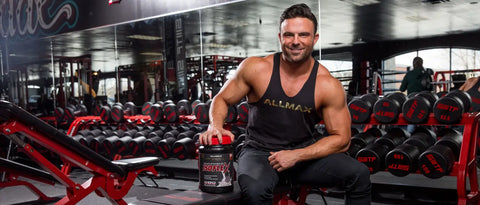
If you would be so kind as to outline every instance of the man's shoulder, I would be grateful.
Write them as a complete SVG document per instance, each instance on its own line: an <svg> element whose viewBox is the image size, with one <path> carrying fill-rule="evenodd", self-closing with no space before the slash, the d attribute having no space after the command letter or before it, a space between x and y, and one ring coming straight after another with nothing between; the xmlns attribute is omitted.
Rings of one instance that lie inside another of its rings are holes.
<svg viewBox="0 0 480 205"><path fill-rule="evenodd" d="M269 56L262 57L254 56L246 58L241 64L240 67L250 70L251 69L256 69L254 70L261 69L268 69L272 67L273 65L273 55L269 55Z"/></svg>
<svg viewBox="0 0 480 205"><path fill-rule="evenodd" d="M273 57L274 59L273 55L274 56L272 53L271 55L263 56L265 57L256 56L252 56L245 59L244 62L249 63L273 63Z"/></svg>

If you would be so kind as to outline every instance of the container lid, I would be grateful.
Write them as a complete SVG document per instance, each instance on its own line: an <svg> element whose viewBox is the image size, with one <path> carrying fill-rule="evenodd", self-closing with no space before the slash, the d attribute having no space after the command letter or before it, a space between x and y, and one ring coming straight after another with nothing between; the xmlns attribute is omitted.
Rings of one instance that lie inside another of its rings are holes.
<svg viewBox="0 0 480 205"><path fill-rule="evenodd" d="M223 145L230 144L231 144L231 138L229 136L225 135L223 136L222 137L222 143ZM219 145L219 142L217 137L213 137L212 140L212 145Z"/></svg>

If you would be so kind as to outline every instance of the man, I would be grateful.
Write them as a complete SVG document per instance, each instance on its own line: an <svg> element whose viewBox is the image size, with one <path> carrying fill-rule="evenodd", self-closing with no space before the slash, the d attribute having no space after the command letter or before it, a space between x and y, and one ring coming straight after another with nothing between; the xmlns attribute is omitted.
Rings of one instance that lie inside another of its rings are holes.
<svg viewBox="0 0 480 205"><path fill-rule="evenodd" d="M298 4L286 9L280 19L280 32L278 36L282 46L282 52L264 57L251 57L244 60L240 65L235 76L228 81L214 98L210 110L210 126L200 137L200 144L210 144L212 137L230 136L233 140L233 134L223 128L228 106L237 102L246 96L249 104L249 115L245 145L239 156L237 174L243 197L247 204L272 204L273 190L281 178L285 177L296 183L313 185L321 187L331 187L339 185L346 190L345 204L370 204L370 174L366 166L343 153L348 149L350 141L350 130L351 122L347 107L343 88L340 82L329 74L328 70L311 57L313 47L318 40L317 21L306 4ZM314 125L319 122L322 117L329 135L315 142L312 136Z"/></svg>
<svg viewBox="0 0 480 205"><path fill-rule="evenodd" d="M465 82L465 83L458 89L466 92L471 96L472 100L472 103L468 112L476 112L480 111L480 84L479 77L472 77L468 79Z"/></svg>
<svg viewBox="0 0 480 205"><path fill-rule="evenodd" d="M432 81L430 76L426 71L423 66L423 59L419 57L415 57L413 60L413 70L407 72L407 73L404 77L401 83L400 90L402 92L407 91L407 94L415 93L420 92L425 90L432 91L431 81Z"/></svg>

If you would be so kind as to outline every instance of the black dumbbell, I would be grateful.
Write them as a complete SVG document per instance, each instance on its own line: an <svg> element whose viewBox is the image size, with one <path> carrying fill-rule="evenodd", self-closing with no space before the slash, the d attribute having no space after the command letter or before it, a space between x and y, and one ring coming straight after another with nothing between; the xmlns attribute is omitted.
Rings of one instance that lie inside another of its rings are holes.
<svg viewBox="0 0 480 205"><path fill-rule="evenodd" d="M119 155L123 156L130 155L131 153L128 144L132 138L133 137L127 136L123 136L125 137L121 137L113 144L112 149L114 155Z"/></svg>
<svg viewBox="0 0 480 205"><path fill-rule="evenodd" d="M406 95L404 93L398 92L394 92L396 93L391 93L386 95L381 99L376 101L373 107L373 110L374 116L379 122L384 123L394 123L398 121L398 117L402 110L402 106L406 99Z"/></svg>
<svg viewBox="0 0 480 205"><path fill-rule="evenodd" d="M82 104L80 104L75 107L76 108L71 107L67 107L65 110L65 114L64 119L69 123L73 122L77 116L86 116L88 111L86 106Z"/></svg>
<svg viewBox="0 0 480 205"><path fill-rule="evenodd" d="M149 114L152 121L157 123L162 122L164 118L164 114L163 107L159 104L153 104L150 109L150 110Z"/></svg>
<svg viewBox="0 0 480 205"><path fill-rule="evenodd" d="M229 107L228 105L228 110L227 115L225 121L227 123L234 123L236 122L238 118L238 114L237 107L234 105L230 105Z"/></svg>
<svg viewBox="0 0 480 205"><path fill-rule="evenodd" d="M92 113L94 116L99 116L101 111L101 107L104 106L98 103L96 103L93 108Z"/></svg>
<svg viewBox="0 0 480 205"><path fill-rule="evenodd" d="M414 96L410 98L404 103L403 108L403 115L406 121L414 124L423 123L427 121L431 112L432 112L434 103L439 99L437 95L432 93L428 91L423 91L418 93Z"/></svg>
<svg viewBox="0 0 480 205"><path fill-rule="evenodd" d="M94 137L93 137L89 145L90 149L91 149L100 154L102 154L104 153L103 144L104 139L105 141L106 136L102 134L99 135Z"/></svg>
<svg viewBox="0 0 480 205"><path fill-rule="evenodd" d="M374 143L368 145L364 148L359 151L356 155L357 160L365 164L369 169L372 174L377 172L385 168L385 157L389 151L393 149L397 146L401 144L406 138L410 137L410 133L405 130L401 128L395 127L388 130L386 134L376 139Z"/></svg>
<svg viewBox="0 0 480 205"><path fill-rule="evenodd" d="M446 175L450 173L456 160L458 161L461 148L461 145L463 138L462 134L459 132L450 128L446 128L440 131L439 131L438 135L440 138L435 144L420 155L418 160L421 173L427 177L435 179Z"/></svg>
<svg viewBox="0 0 480 205"><path fill-rule="evenodd" d="M151 109L151 108L153 104L152 102L145 102L142 107L141 111L142 115L150 115Z"/></svg>
<svg viewBox="0 0 480 205"><path fill-rule="evenodd" d="M174 142L173 146L172 147L172 156L182 160L189 158L194 158L196 149L195 142L193 138L196 133L190 129L178 134L177 138L178 140Z"/></svg>
<svg viewBox="0 0 480 205"><path fill-rule="evenodd" d="M450 124L459 123L463 117L463 113L468 112L470 108L472 101L471 96L466 92L459 90L453 90L445 95L445 96L441 98L435 103L433 111L434 113L435 119L441 123Z"/></svg>
<svg viewBox="0 0 480 205"><path fill-rule="evenodd" d="M114 147L117 142L120 138L118 136L114 135L112 136L110 136L104 139L102 142L104 156L105 156L110 159L112 159L115 154L115 150L114 152L115 147Z"/></svg>
<svg viewBox="0 0 480 205"><path fill-rule="evenodd" d="M209 106L205 103L199 103L195 106L194 110L194 114L196 118L197 121L201 123L209 123Z"/></svg>
<svg viewBox="0 0 480 205"><path fill-rule="evenodd" d="M192 113L192 109L191 104L188 100L184 99L180 100L176 103L178 109L179 115L190 115Z"/></svg>
<svg viewBox="0 0 480 205"><path fill-rule="evenodd" d="M238 120L243 123L247 123L248 122L249 114L249 107L248 102L244 101L237 105Z"/></svg>
<svg viewBox="0 0 480 205"><path fill-rule="evenodd" d="M121 106L121 104L117 104L111 107L111 119L116 122L123 122L124 120L124 116L132 116L136 114L136 110L135 105L133 102L128 102L124 104L126 105Z"/></svg>
<svg viewBox="0 0 480 205"><path fill-rule="evenodd" d="M134 157L142 156L144 153L144 146L143 146L146 140L146 137L144 136L140 136L132 139L128 142L128 147L130 151L131 155L136 156Z"/></svg>
<svg viewBox="0 0 480 205"><path fill-rule="evenodd" d="M164 104L163 111L164 115L167 122L174 123L179 121L179 112L177 107L178 106L172 103L170 103L165 105Z"/></svg>
<svg viewBox="0 0 480 205"><path fill-rule="evenodd" d="M428 129L422 128L417 128L413 134L400 145L396 147L392 150L388 152L385 158L385 162L387 170L392 174L396 176L405 176L412 172L417 171L417 161L420 154L435 143L436 139L436 134L432 131Z"/></svg>
<svg viewBox="0 0 480 205"><path fill-rule="evenodd" d="M157 150L158 148L161 157L165 159L166 159L172 156L171 155L173 145L177 139L179 132L176 128L165 133L162 140L159 141L157 145Z"/></svg>
<svg viewBox="0 0 480 205"><path fill-rule="evenodd" d="M144 149L145 155L154 156L159 156L160 154L158 149L156 145L157 145L160 140L162 140L163 136L163 131L159 130L155 130L157 131L153 131L147 135L147 139L145 141L143 145ZM155 134L152 134L153 133Z"/></svg>
<svg viewBox="0 0 480 205"><path fill-rule="evenodd" d="M371 93L369 94L365 94L359 97L354 97L354 99L348 104L348 108L350 113L352 122L355 123L366 123L370 121L371 114L372 112L372 108L375 103L378 99L378 95Z"/></svg>
<svg viewBox="0 0 480 205"><path fill-rule="evenodd" d="M358 134L352 137L351 140L350 146L347 152L347 154L354 158L355 158L359 150L360 150L369 144L373 143L377 138L382 136L386 133L383 129L375 128L371 128L366 131Z"/></svg>

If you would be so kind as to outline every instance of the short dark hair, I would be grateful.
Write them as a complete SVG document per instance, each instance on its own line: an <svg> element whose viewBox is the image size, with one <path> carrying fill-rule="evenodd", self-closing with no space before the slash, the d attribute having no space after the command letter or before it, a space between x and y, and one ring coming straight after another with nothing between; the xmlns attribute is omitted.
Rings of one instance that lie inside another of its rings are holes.
<svg viewBox="0 0 480 205"><path fill-rule="evenodd" d="M311 11L311 10L306 4L302 3L300 4L296 4L291 6L285 10L284 11L280 17L280 25L287 19L295 18L297 17L301 17L309 19L313 22L314 26L314 34L317 33L317 27L318 25L317 20L315 16Z"/></svg>

